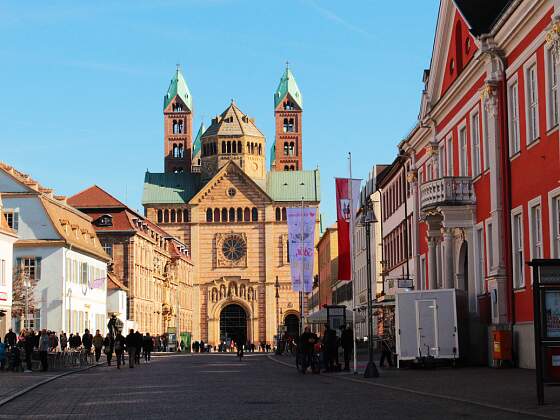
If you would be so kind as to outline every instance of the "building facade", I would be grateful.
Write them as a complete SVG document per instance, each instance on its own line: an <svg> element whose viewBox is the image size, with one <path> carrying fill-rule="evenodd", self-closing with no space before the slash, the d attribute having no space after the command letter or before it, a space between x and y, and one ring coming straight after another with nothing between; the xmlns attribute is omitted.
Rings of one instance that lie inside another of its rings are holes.
<svg viewBox="0 0 560 420"><path fill-rule="evenodd" d="M531 268L525 263L535 258L558 258L560 254L560 179L558 117L558 59L560 52L560 2L548 0L453 1L441 0L431 65L424 73L419 120L416 126L399 146L399 159L403 159L413 207L412 246L413 265L417 274L415 285L417 289L456 288L464 291L468 297L469 323L469 352L475 363L488 363L488 330L492 327L513 329L514 362L520 367L534 367Z"/></svg>
<svg viewBox="0 0 560 420"><path fill-rule="evenodd" d="M93 186L67 199L69 203L91 217L103 249L111 256L109 300L113 314L121 313L122 321L128 320L129 324L136 329L156 335L167 333L169 328L176 328L177 333L192 333L193 311L192 305L193 293L193 266L187 246L147 219L134 211L98 186ZM123 302L123 292L128 300Z"/></svg>
<svg viewBox="0 0 560 420"><path fill-rule="evenodd" d="M200 136L200 166L192 171L169 171L167 165L164 173L145 173L143 203L147 218L178 238L191 249L194 266L193 311L193 339L216 345L222 341L243 336L249 341L273 343L279 324L292 325L294 320L299 318L298 294L291 290L286 208L304 205L318 207L320 199L319 170L304 171L294 163L281 171L267 171L265 138L252 119L240 110L233 100L223 113L215 117ZM290 137L287 151L290 158L290 143L298 144L297 158L301 163L301 95L290 70L286 69L275 98L276 119L293 118L294 132L288 126L285 135ZM176 104L182 104L186 101L172 89L163 116ZM183 77L176 76L179 91L189 91ZM277 125L277 142L288 141L282 134L284 128ZM277 278L279 286L277 299L275 286ZM297 132L294 118L298 119ZM294 81L285 84L285 79Z"/></svg>
<svg viewBox="0 0 560 420"><path fill-rule="evenodd" d="M10 225L14 226L13 213L9 213L4 211L2 199L0 194L0 337L4 337L11 325L12 305L12 276L13 254L13 244L17 239L17 235Z"/></svg>
<svg viewBox="0 0 560 420"><path fill-rule="evenodd" d="M0 166L0 189L4 206L4 213L12 229L17 232L18 238L14 245L13 295L12 310L14 328L19 329L25 325L36 329L43 328L55 331L82 332L86 329L106 331L106 274L109 257L102 248L89 217L69 205L64 196L55 196L52 190L44 187L26 175L3 163Z"/></svg>

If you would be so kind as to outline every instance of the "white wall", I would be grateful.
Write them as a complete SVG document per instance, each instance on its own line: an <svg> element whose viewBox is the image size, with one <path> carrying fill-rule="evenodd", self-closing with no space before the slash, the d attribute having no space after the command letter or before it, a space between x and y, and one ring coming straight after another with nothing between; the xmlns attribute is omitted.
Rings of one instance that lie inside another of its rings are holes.
<svg viewBox="0 0 560 420"><path fill-rule="evenodd" d="M127 293L122 290L108 290L107 295L107 310L108 314L114 313L122 320L126 319L127 311Z"/></svg>
<svg viewBox="0 0 560 420"><path fill-rule="evenodd" d="M9 197L3 196L4 209L12 209L19 212L19 226L17 232L19 239L27 240L30 239L60 239L60 235L56 231L53 226L51 221L46 213L46 211L39 199L35 196L25 197Z"/></svg>
<svg viewBox="0 0 560 420"><path fill-rule="evenodd" d="M17 238L0 232L0 310L5 311L5 315L0 318L0 337L3 338L11 324L12 289L12 273L13 269L12 265L13 257L13 244ZM0 217L2 217L1 212Z"/></svg>

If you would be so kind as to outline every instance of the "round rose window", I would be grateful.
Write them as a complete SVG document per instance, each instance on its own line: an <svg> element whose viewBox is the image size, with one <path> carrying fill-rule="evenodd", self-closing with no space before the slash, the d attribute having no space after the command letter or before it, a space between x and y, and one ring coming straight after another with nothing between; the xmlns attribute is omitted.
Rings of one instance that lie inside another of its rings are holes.
<svg viewBox="0 0 560 420"><path fill-rule="evenodd" d="M242 235L234 235L227 236L222 245L222 252L225 258L231 261L237 261L245 255L246 251L246 245L245 240L240 236Z"/></svg>

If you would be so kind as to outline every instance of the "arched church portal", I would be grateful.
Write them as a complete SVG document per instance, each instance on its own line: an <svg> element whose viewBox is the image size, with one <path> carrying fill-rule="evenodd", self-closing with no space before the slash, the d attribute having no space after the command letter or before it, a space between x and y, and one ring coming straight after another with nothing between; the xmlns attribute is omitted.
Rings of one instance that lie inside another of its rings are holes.
<svg viewBox="0 0 560 420"><path fill-rule="evenodd" d="M235 343L238 340L247 341L247 313L240 305L234 304L229 304L223 308L220 314L220 340L221 342L229 340L233 340Z"/></svg>
<svg viewBox="0 0 560 420"><path fill-rule="evenodd" d="M284 324L286 328L286 334L290 336L291 337L298 337L299 333L299 318L297 315L293 314L287 314L284 320Z"/></svg>

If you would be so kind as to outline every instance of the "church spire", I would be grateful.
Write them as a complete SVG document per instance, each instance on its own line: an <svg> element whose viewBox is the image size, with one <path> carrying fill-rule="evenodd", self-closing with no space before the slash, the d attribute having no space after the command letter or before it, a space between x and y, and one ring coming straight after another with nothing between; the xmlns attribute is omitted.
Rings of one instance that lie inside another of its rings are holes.
<svg viewBox="0 0 560 420"><path fill-rule="evenodd" d="M286 62L286 67L279 84L274 95L275 109L281 101L289 94L292 99L296 102L300 109L303 109L303 98L294 76L289 66L289 62Z"/></svg>
<svg viewBox="0 0 560 420"><path fill-rule="evenodd" d="M189 109L192 113L193 108L192 105L192 98L190 90L186 82L182 72L181 66L177 64L176 70L171 80L167 91L164 97L164 109L168 106L171 101L178 95L181 99Z"/></svg>

